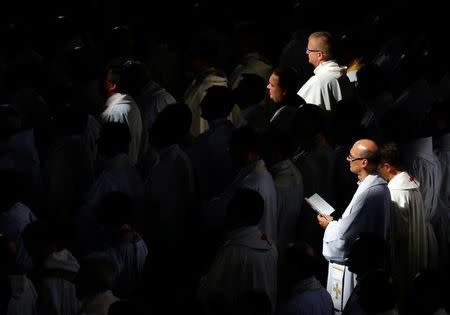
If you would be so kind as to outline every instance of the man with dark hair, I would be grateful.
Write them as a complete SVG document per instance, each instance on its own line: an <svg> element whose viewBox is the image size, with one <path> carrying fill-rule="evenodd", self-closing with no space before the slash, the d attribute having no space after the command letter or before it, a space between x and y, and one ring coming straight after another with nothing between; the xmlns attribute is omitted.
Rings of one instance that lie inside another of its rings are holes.
<svg viewBox="0 0 450 315"><path fill-rule="evenodd" d="M381 162L378 167L379 174L387 181L390 192L392 204L392 235L393 273L400 286L400 302L405 302L404 299L415 275L423 268L427 268L427 237L425 211L422 196L420 192L420 185L416 179L405 171L404 164L401 152L396 143L391 142L383 144L380 148L381 154Z"/></svg>

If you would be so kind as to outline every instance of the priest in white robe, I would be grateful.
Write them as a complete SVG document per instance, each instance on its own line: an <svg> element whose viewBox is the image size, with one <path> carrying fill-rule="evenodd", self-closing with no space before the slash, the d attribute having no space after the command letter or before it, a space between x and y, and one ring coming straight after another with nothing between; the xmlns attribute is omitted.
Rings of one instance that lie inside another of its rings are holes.
<svg viewBox="0 0 450 315"><path fill-rule="evenodd" d="M379 173L388 183L388 187L390 191L392 203L392 230L391 251L392 273L398 282L401 290L400 295L400 302L404 303L408 291L416 274L423 269L427 267L427 236L425 216L425 211L422 196L419 189L420 185L415 178L407 173L404 169L401 154L396 144L391 142L382 145L380 149L381 153L381 162L378 168Z"/></svg>
<svg viewBox="0 0 450 315"><path fill-rule="evenodd" d="M230 153L234 164L239 167L239 172L233 181L219 197L214 198L210 201L203 214L207 226L212 229L220 230L224 227L225 210L236 190L240 188L248 188L256 191L260 193L264 200L264 211L259 226L261 230L269 235L272 239L276 240L278 227L278 210L277 206L275 185L271 175L268 171L264 162L261 158L261 154L260 141L254 130L250 126L246 126L235 130L232 136L232 140L230 146Z"/></svg>
<svg viewBox="0 0 450 315"><path fill-rule="evenodd" d="M190 108L192 113L192 122L190 131L193 136L197 136L208 128L208 124L206 120L201 117L200 104L204 97L208 88L214 85L223 86L228 86L228 81L226 75L218 69L214 67L213 62L215 52L213 46L215 45L207 40L202 42L200 38L200 42L196 43L199 46L192 51L191 67L195 75L192 81L185 91L183 99L184 101Z"/></svg>
<svg viewBox="0 0 450 315"><path fill-rule="evenodd" d="M108 97L105 106L105 108L101 115L102 122L119 122L127 124L129 128L131 137L128 154L132 165L136 165L141 157L142 137L142 122L141 113L137 105L131 96L123 94L122 87L123 83L120 83L121 68L111 67L107 74L105 81L105 90Z"/></svg>
<svg viewBox="0 0 450 315"><path fill-rule="evenodd" d="M298 94L308 103L317 105L327 110L333 110L336 103L343 99L351 98L353 94L351 83L346 75L346 67L340 65L334 60L331 34L327 32L313 32L308 39L308 45L306 51L310 63L315 67L314 74L299 90Z"/></svg>
<svg viewBox="0 0 450 315"><path fill-rule="evenodd" d="M374 233L384 239L388 239L390 226L390 195L387 182L376 173L379 160L379 153L376 143L368 139L363 139L355 142L347 158L350 165L350 171L358 176L359 186L350 203L339 220L333 221L332 216L318 214L319 223L325 230L323 241L323 255L329 262L329 268L327 286L327 290L331 294L336 312L342 311L356 284L356 277L345 264L345 258L353 241L358 237L359 233L364 232Z"/></svg>
<svg viewBox="0 0 450 315"><path fill-rule="evenodd" d="M38 309L40 314L74 315L77 314L80 309L80 302L77 297L74 280L79 270L79 264L76 258L66 249L62 249L62 250L51 253L46 259L44 263L45 275L41 282L39 293L39 298Z"/></svg>
<svg viewBox="0 0 450 315"><path fill-rule="evenodd" d="M278 255L275 245L271 239L257 227L264 209L264 201L260 194L251 189L241 189L236 191L229 205L226 218L228 235L226 242L220 247L214 260L207 274L202 278L199 290L200 299L205 303L212 297L221 297L226 305L230 305L236 301L240 294L250 290L262 290L268 295L274 308L277 298L277 263Z"/></svg>
<svg viewBox="0 0 450 315"><path fill-rule="evenodd" d="M278 249L280 260L283 258L283 254L289 243L294 241L296 236L296 230L304 198L304 193L303 178L301 173L295 165L288 159L292 152L292 140L290 135L275 130L271 130L267 138L269 148L268 153L264 156L264 160L268 166L269 171L273 177L277 196L278 217L277 238L278 244Z"/></svg>
<svg viewBox="0 0 450 315"><path fill-rule="evenodd" d="M428 267L433 268L437 268L439 261L439 248L436 236L437 230L434 225L439 219L440 214L437 209L438 203L439 193L443 177L442 178L441 166L438 158L433 151L432 136L416 137L405 145L402 149L405 153L408 173L414 176L420 184L420 190L422 195L425 211L428 245Z"/></svg>

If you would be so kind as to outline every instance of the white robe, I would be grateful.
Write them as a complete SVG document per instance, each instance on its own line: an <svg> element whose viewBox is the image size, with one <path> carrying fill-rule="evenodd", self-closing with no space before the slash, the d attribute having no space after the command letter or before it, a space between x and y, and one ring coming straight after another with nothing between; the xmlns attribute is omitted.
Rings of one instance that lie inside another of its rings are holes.
<svg viewBox="0 0 450 315"><path fill-rule="evenodd" d="M415 177L420 184L420 189L424 203L427 227L428 249L428 267L435 268L438 266L439 256L439 251L434 224L438 223L440 219L439 214L437 210L439 193L442 180L442 175L440 163L432 148L432 137L425 137L416 139L404 146L409 160L408 163L409 169L408 173Z"/></svg>
<svg viewBox="0 0 450 315"><path fill-rule="evenodd" d="M53 216L63 219L68 219L68 216L72 215L73 208L79 207L82 201L83 196L88 190L93 181L94 173L94 161L91 155L91 151L85 137L80 135L71 135L73 136L58 137L52 142L45 165L44 174L47 197L46 204Z"/></svg>
<svg viewBox="0 0 450 315"><path fill-rule="evenodd" d="M173 144L160 150L158 160L151 170L151 175L146 181L146 198L149 198L151 204L153 209L146 209L146 211L154 211L158 213L159 223L159 235L163 244L173 249L184 236L188 228L187 219L190 218L195 195L195 184L193 167L189 158L178 144Z"/></svg>
<svg viewBox="0 0 450 315"><path fill-rule="evenodd" d="M345 265L345 259L353 242L358 236L360 232L374 233L379 236L387 240L390 232L390 194L386 182L379 175L369 175L360 182L359 186L350 203L339 220L330 222L325 230L323 242L323 255L330 262L327 285L327 290L332 296L335 308L341 312L356 284L356 277ZM342 286L339 285L339 281L343 282Z"/></svg>
<svg viewBox="0 0 450 315"><path fill-rule="evenodd" d="M4 212L0 213L0 233L7 235L9 239L16 242L17 251L17 255L16 260L17 264L23 268L27 271L31 271L33 268L33 263L31 257L28 252L25 248L21 235L22 232L27 225L37 219L33 212L25 205L19 202L18 201L15 205L8 210Z"/></svg>
<svg viewBox="0 0 450 315"><path fill-rule="evenodd" d="M119 298L129 298L137 293L134 291L137 289L143 276L144 266L148 253L147 247L143 239L135 239L137 240L123 241L108 249L107 252L113 259L116 265L117 270L116 287L114 291Z"/></svg>
<svg viewBox="0 0 450 315"><path fill-rule="evenodd" d="M295 165L289 160L283 160L271 166L269 170L273 177L275 185L277 197L278 217L277 237L278 243L278 250L281 257L289 242L294 240L296 233L297 222L299 217L303 201L303 182L302 175Z"/></svg>
<svg viewBox="0 0 450 315"><path fill-rule="evenodd" d="M242 77L242 74L248 73L257 75L263 78L265 82L268 82L269 77L272 72L272 66L258 53L249 53L243 57L240 61L238 66L234 69L230 76L230 86L233 90L238 86L239 82Z"/></svg>
<svg viewBox="0 0 450 315"><path fill-rule="evenodd" d="M263 239L263 234L256 225L242 228L230 232L228 239L223 246L219 249L212 265L207 274L202 280L199 293L202 299L206 299L209 295L222 294L226 301L232 303L242 293L248 290L262 290L267 293L274 308L277 298L277 263L278 255L274 244L268 239Z"/></svg>
<svg viewBox="0 0 450 315"><path fill-rule="evenodd" d="M97 157L97 141L99 137L101 128L101 126L99 122L96 118L91 115L88 115L88 120L86 128L84 134L84 138L85 138L89 148L91 157L90 157L92 161L96 161Z"/></svg>
<svg viewBox="0 0 450 315"><path fill-rule="evenodd" d="M425 211L421 194L419 188L419 183L412 178L408 173L402 172L391 179L388 184L391 196L392 204L392 228L393 236L391 249L392 255L391 259L392 263L392 273L397 279L401 288L407 290L415 275L423 268L427 268L427 239L425 215Z"/></svg>
<svg viewBox="0 0 450 315"><path fill-rule="evenodd" d="M80 309L80 302L77 297L75 284L72 282L62 278L52 277L45 277L42 281L39 290L39 313L42 314L71 315L77 315Z"/></svg>
<svg viewBox="0 0 450 315"><path fill-rule="evenodd" d="M6 315L36 315L37 313L36 305L38 296L35 288L33 284L29 278L25 275L8 275L11 287L11 298L8 304L7 308Z"/></svg>
<svg viewBox="0 0 450 315"><path fill-rule="evenodd" d="M167 105L171 104L176 103L175 98L168 92L164 88L160 87L156 82L151 81L144 87L136 101L142 109L142 120L144 132L151 129L155 121L157 116Z"/></svg>
<svg viewBox="0 0 450 315"><path fill-rule="evenodd" d="M440 252L440 261L447 262L449 258L448 247L450 243L450 132L433 140L434 151L440 162L442 178L442 182L439 196L437 209L440 219L438 231L439 246Z"/></svg>
<svg viewBox="0 0 450 315"><path fill-rule="evenodd" d="M137 212L142 206L144 195L144 185L143 180L135 167L131 166L127 154L121 153L110 159L105 162L103 171L96 179L92 185L86 197L87 204L84 207L91 211L97 208L106 194L110 192L121 192L130 197Z"/></svg>
<svg viewBox="0 0 450 315"><path fill-rule="evenodd" d="M277 304L277 309L274 315L334 315L333 307L333 303L330 295L325 288L322 287L320 283L315 277L313 277L299 281L293 290L294 291L289 300L284 303Z"/></svg>
<svg viewBox="0 0 450 315"><path fill-rule="evenodd" d="M143 145L142 140L142 122L140 110L131 96L119 93L115 93L107 99L105 106L106 108L101 115L101 120L104 122L117 122L126 123L130 129L131 141L129 147L129 155L131 164L135 166L141 157L141 149Z"/></svg>
<svg viewBox="0 0 450 315"><path fill-rule="evenodd" d="M9 136L7 139L0 143L0 169L12 169L17 171L23 175L26 181L21 183L23 189L22 193L27 193L26 197L29 197L36 200L42 192L42 187L41 168L39 156L35 144L35 134L34 129L26 129Z"/></svg>
<svg viewBox="0 0 450 315"><path fill-rule="evenodd" d="M346 71L346 67L340 66L335 61L331 60L322 63L315 68L314 74L300 89L297 94L303 98L308 103L317 105L327 110L333 110L335 105L338 101L352 97L352 89L351 84L347 76L345 75Z"/></svg>
<svg viewBox="0 0 450 315"><path fill-rule="evenodd" d="M278 225L278 210L276 198L276 191L273 179L267 169L263 160L257 160L243 167L230 185L226 189L224 193L219 197L213 198L209 203L204 214L204 216L207 226L213 229L219 229L223 228L226 214L226 209L236 190L240 188L247 188L259 192L264 200L264 211L259 226L262 231L268 234L270 238L276 240Z"/></svg>
<svg viewBox="0 0 450 315"><path fill-rule="evenodd" d="M143 216L144 190L144 183L142 178L135 167L131 166L127 154L121 153L106 161L102 172L93 183L85 198L86 202L80 210L80 215L77 219L76 225L78 225L80 242L86 242L83 246L91 246L94 242L96 233L95 226L97 219L95 212L103 199L109 192L121 192L127 195L132 201L131 217L138 223L142 222Z"/></svg>
<svg viewBox="0 0 450 315"><path fill-rule="evenodd" d="M228 149L234 127L230 121L226 119L218 119L220 120L210 121L210 125L208 129L200 135L196 143L188 149L187 153L190 156L195 169L198 180L200 197L202 201L207 201L223 192L227 186L231 183L234 173L230 156Z"/></svg>
<svg viewBox="0 0 450 315"><path fill-rule="evenodd" d="M207 89L213 86L227 86L227 78L218 73L215 68L210 68L202 73L196 76L196 77L187 89L184 95L184 100L191 110L192 114L192 122L190 131L193 136L197 136L208 128L208 122L201 117L201 113L200 104L206 94Z"/></svg>

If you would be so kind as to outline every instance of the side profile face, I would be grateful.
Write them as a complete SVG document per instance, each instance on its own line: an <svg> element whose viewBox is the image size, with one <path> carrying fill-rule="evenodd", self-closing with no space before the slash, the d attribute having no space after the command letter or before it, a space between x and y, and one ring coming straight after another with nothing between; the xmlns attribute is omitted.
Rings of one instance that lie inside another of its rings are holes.
<svg viewBox="0 0 450 315"><path fill-rule="evenodd" d="M309 39L306 51L306 53L308 56L308 62L314 66L315 68L319 65L323 58L323 52L318 48L318 44L316 39L312 38L310 39Z"/></svg>
<svg viewBox="0 0 450 315"><path fill-rule="evenodd" d="M364 165L364 163L367 163L367 159L363 158L362 155L361 149L358 143L355 143L352 147L347 158L348 163L349 161L350 171L355 174L359 174L363 169Z"/></svg>
<svg viewBox="0 0 450 315"><path fill-rule="evenodd" d="M390 165L387 163L383 162L379 164L377 168L377 171L381 177L387 181L390 181L390 174L389 169L390 171Z"/></svg>
<svg viewBox="0 0 450 315"><path fill-rule="evenodd" d="M104 90L106 94L107 98L108 97L114 94L116 90L117 86L114 82L113 84L112 75L112 70L108 70L104 83Z"/></svg>
<svg viewBox="0 0 450 315"><path fill-rule="evenodd" d="M276 103L281 103L286 95L287 91L279 86L279 78L276 74L271 74L267 88L269 92L269 97Z"/></svg>

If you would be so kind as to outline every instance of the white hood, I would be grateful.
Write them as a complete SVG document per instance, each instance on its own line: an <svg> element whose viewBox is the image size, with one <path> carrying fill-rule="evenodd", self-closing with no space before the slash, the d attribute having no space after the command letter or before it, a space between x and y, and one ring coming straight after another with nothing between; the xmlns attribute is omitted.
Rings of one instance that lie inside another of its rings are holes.
<svg viewBox="0 0 450 315"><path fill-rule="evenodd" d="M316 75L327 74L337 79L347 72L346 71L347 67L343 66L341 66L334 61L330 60L322 63L315 68L314 73Z"/></svg>
<svg viewBox="0 0 450 315"><path fill-rule="evenodd" d="M223 245L245 246L253 249L264 250L268 250L272 249L273 245L273 241L268 238L266 234L265 234L256 226L249 226L232 231L229 235L229 240Z"/></svg>
<svg viewBox="0 0 450 315"><path fill-rule="evenodd" d="M388 184L388 188L391 189L395 190L414 189L418 189L421 185L416 181L414 177L409 175L407 172L401 172L391 179Z"/></svg>

